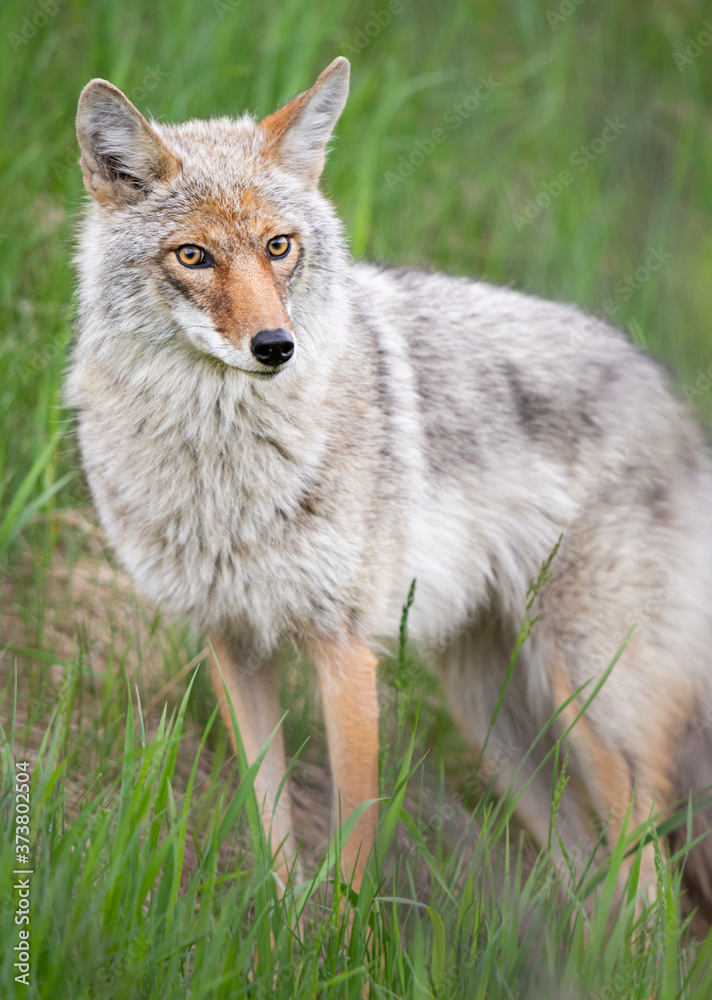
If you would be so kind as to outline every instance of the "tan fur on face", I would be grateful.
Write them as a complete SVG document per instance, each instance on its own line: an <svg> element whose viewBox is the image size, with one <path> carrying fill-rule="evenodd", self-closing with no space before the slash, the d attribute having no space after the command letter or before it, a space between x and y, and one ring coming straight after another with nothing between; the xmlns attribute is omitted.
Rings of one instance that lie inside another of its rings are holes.
<svg viewBox="0 0 712 1000"><path fill-rule="evenodd" d="M293 334L292 325L286 307L289 291L289 280L299 258L300 246L298 237L291 235L292 247L284 258L269 259L266 248L269 240L289 229L278 217L251 211L254 200L248 191L241 198L229 203L214 199L208 204L200 204L166 243L159 265L165 278L192 302L207 313L218 333L236 348L247 348L251 339L261 330L282 328ZM175 251L184 244L196 244L213 257L214 267L188 268L178 261Z"/></svg>

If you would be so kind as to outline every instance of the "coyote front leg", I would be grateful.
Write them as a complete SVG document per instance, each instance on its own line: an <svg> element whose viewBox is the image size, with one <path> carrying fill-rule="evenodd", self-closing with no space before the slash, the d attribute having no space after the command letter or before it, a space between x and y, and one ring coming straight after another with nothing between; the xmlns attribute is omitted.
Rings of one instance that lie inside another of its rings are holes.
<svg viewBox="0 0 712 1000"><path fill-rule="evenodd" d="M224 680L240 731L248 762L253 763L261 747L277 725L281 717L279 702L278 671L273 661L239 663L239 653L233 642L212 637L211 641L214 653L211 659L212 678L223 717L230 733L232 745L236 751L236 743L230 709L225 696ZM285 760L283 734L280 726L272 741L255 779L255 790L262 813L264 826L273 855L277 851L277 873L286 887L296 854L291 829L289 798L286 787L275 805L278 790L285 771Z"/></svg>
<svg viewBox="0 0 712 1000"><path fill-rule="evenodd" d="M334 816L337 823L346 819L357 806L378 796L378 707L376 678L377 660L364 643L350 638L339 641L321 641L310 644L310 654L319 678L333 781ZM358 890L374 837L378 818L378 804L373 804L361 815L351 836L342 849L342 874L347 881L353 874L353 886Z"/></svg>

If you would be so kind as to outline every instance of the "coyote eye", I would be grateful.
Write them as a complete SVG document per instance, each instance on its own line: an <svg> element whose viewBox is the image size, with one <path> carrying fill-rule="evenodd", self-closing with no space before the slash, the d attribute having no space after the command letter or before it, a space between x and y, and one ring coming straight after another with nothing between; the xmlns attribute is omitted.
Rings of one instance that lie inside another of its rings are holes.
<svg viewBox="0 0 712 1000"><path fill-rule="evenodd" d="M287 255L291 247L291 240L286 235L278 235L270 240L267 245L267 249L268 253L271 258L282 258Z"/></svg>
<svg viewBox="0 0 712 1000"><path fill-rule="evenodd" d="M176 256L180 263L187 267L192 267L209 266L212 262L207 253L201 247L194 245L183 245L176 250Z"/></svg>

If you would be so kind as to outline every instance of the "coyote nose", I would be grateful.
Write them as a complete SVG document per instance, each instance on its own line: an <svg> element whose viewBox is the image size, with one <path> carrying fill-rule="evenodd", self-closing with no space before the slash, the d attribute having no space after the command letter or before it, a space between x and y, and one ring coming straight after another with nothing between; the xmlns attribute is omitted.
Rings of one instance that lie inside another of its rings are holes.
<svg viewBox="0 0 712 1000"><path fill-rule="evenodd" d="M266 365L277 367L290 359L294 352L294 341L289 333L285 329L267 329L259 331L253 338L250 344L251 350L256 359Z"/></svg>

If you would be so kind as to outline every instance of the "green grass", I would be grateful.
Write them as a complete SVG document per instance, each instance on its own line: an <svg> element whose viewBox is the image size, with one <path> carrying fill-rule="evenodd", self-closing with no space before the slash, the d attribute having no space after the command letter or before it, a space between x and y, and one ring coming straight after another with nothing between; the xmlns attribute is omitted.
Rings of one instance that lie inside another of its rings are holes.
<svg viewBox="0 0 712 1000"><path fill-rule="evenodd" d="M168 719L166 708L151 735L136 691L108 688L101 709L111 735L108 746L98 728L83 731L80 741L70 727L82 668L80 656L66 674L28 782L30 843L24 868L15 852L15 761L22 761L16 689L9 683L2 695L10 725L1 731L0 814L0 877L6 889L0 914L0 929L5 951L0 962L1 996L82 997L359 997L364 996L433 997L708 997L712 988L712 937L701 945L689 942L680 912L677 868L658 859L658 903L641 915L637 902L637 860L621 901L615 899L624 856L635 839L626 828L600 871L575 874L574 859L544 851L534 858L511 836L513 800L483 796L476 805L466 840L475 841L473 854L429 844L428 831L403 804L422 764L414 760L418 728L419 701L410 694L402 724L410 715L414 727L403 752L386 751L383 770L396 765L391 794L383 806L375 850L359 894L338 879L338 834L317 871L279 897L251 785L261 758L248 768L241 749L242 781L226 785L217 766L207 778L198 779L198 767L218 711L214 709L192 754L192 766L182 777L177 769L196 672L179 706ZM14 888L28 879L31 887L30 986L16 989L11 946L20 939L13 919L21 904ZM415 886L417 864L428 866L431 887L424 899ZM552 830L566 779L564 760L553 793ZM250 851L236 849L235 831L249 830ZM399 820L409 839L409 851L396 848ZM403 643L395 670L409 669L409 653ZM327 905L322 891L327 882L333 887L332 905ZM358 815L354 813L340 831L346 838Z"/></svg>
<svg viewBox="0 0 712 1000"><path fill-rule="evenodd" d="M391 847L387 882L370 884L358 903L350 943L339 912L309 901L302 926L295 921L296 898L277 899L265 870L247 777L239 787L219 722L209 730L213 702L200 670L184 706L187 677L170 693L168 718L147 709L147 700L200 651L199 638L138 612L127 624L107 599L98 626L80 617L86 602L61 591L70 644L59 650L57 565L74 580L88 557L99 567L110 557L77 518L89 508L60 391L72 331L72 232L83 198L73 126L77 95L90 76L106 76L148 113L169 120L251 110L262 115L307 86L334 56L345 51L352 61L352 92L323 182L346 220L355 255L481 276L602 312L663 361L704 422L712 420L712 128L712 46L688 47L705 28L699 3L581 4L557 20L558 3L402 0L398 3L217 0L213 3L45 2L7 0L0 10L0 107L5 128L0 153L0 447L0 662L3 796L0 823L11 830L9 751L43 745L32 777L32 987L14 986L8 943L16 939L8 836L0 843L0 996L71 998L271 995L360 996L369 978L374 996L707 997L710 946L684 942L675 869L660 871L660 906L651 916L647 946L633 931L633 903L608 923L605 882L595 903L543 855L530 867L504 806L464 792L464 806L475 811L472 828L453 844L442 829L443 810L463 768L474 766L413 655L384 665L383 679L390 698L384 724L405 733L381 762L391 819L407 807L403 827L383 826ZM288 743L295 749L319 725L304 672L289 671ZM424 692L412 754L418 766L401 803L398 777L407 765L416 689ZM302 755L319 763L323 749L317 736ZM609 119L619 123L612 141L597 143ZM435 806L412 807L435 783ZM645 268L653 248L659 250L660 267ZM509 838L508 869L496 869ZM398 837L406 837L413 850L401 857ZM203 762L191 787L191 766Z"/></svg>

